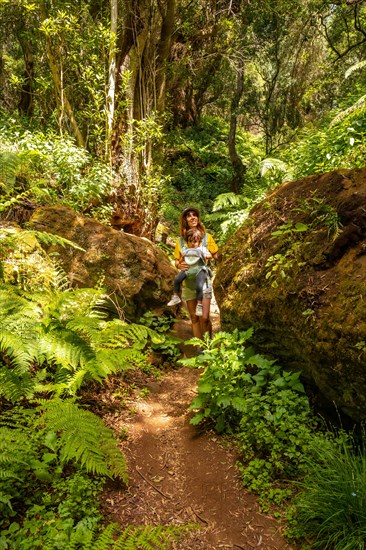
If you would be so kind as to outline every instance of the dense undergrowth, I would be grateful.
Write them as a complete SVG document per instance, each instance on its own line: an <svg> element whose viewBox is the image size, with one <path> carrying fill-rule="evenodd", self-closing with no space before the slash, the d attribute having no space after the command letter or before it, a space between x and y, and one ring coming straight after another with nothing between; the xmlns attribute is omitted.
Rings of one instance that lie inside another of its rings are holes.
<svg viewBox="0 0 366 550"><path fill-rule="evenodd" d="M206 338L203 344L203 353L192 359L180 360L185 365L203 368L198 384L198 394L189 408L195 413L190 422L195 425L201 423L214 427L219 433L228 434L235 439L241 455L239 466L243 483L249 489L257 494L263 511L269 511L272 505L280 506L281 513L275 512L287 518L287 534L290 539L299 541L301 548L327 548L356 550L364 548L366 531L365 492L366 471L365 438L363 434L350 434L338 428L329 429L324 420L312 411L300 380L299 373L285 371L274 361L257 354L249 343L254 329L250 329L245 332L217 333L212 339ZM189 343L202 346L202 341L194 338ZM302 541L311 541L310 546Z"/></svg>
<svg viewBox="0 0 366 550"><path fill-rule="evenodd" d="M50 235L7 228L2 233L0 252L0 406L1 410L0 427L0 548L5 550L50 549L170 548L172 542L183 536L189 527L168 526L129 528L122 532L115 526L104 526L99 502L105 481L112 478L128 485L127 466L115 435L82 401L83 393L94 384L103 384L110 375L122 377L128 369L150 369L148 358L153 348L171 361L177 356L177 340L167 335L172 319L161 322L149 315L144 316L139 323L128 323L113 310L113 304L103 289L71 289L64 273L40 247L39 240L72 246L69 242Z"/></svg>

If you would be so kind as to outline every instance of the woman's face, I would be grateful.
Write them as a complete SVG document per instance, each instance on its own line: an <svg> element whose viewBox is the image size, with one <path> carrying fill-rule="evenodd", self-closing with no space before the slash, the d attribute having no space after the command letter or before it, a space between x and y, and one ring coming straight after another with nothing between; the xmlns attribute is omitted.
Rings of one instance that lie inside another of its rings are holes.
<svg viewBox="0 0 366 550"><path fill-rule="evenodd" d="M193 228L197 226L198 222L198 218L197 214L194 211L190 211L186 214L186 218L187 224L189 228Z"/></svg>

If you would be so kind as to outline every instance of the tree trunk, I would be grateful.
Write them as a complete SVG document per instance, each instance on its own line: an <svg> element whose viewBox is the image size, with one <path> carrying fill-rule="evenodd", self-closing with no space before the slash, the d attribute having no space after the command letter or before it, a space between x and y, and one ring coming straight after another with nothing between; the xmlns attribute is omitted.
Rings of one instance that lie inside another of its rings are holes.
<svg viewBox="0 0 366 550"><path fill-rule="evenodd" d="M246 166L242 163L241 159L236 150L236 140L237 118L240 100L242 96L244 85L244 64L243 60L240 60L237 70L237 80L236 89L231 102L230 129L229 131L228 144L229 155L233 170L233 177L231 183L231 191L235 193L239 193L244 182L244 178L246 171Z"/></svg>
<svg viewBox="0 0 366 550"><path fill-rule="evenodd" d="M165 104L165 94L166 72L166 64L170 51L172 37L174 29L176 4L175 0L167 0L166 11L161 10L162 21L160 37L159 43L157 49L156 78L156 85L157 107L160 113L164 112Z"/></svg>
<svg viewBox="0 0 366 550"><path fill-rule="evenodd" d="M84 148L85 146L85 140L78 126L72 106L67 96L63 87L62 74L62 68L58 66L57 57L61 58L59 52L54 52L49 34L45 33L46 47L46 53L55 89L56 93L56 101L60 111L61 121L64 112L66 113L74 132L78 146ZM40 8L42 19L47 19L47 11L44 2L40 2ZM60 130L62 130L62 120L60 123Z"/></svg>
<svg viewBox="0 0 366 550"><path fill-rule="evenodd" d="M30 41L23 36L24 28L24 21L21 21L22 24L17 33L19 42L22 49L25 66L24 71L24 78L21 90L20 100L18 104L19 113L23 115L32 116L33 112L33 100L34 78L34 60L33 53Z"/></svg>
<svg viewBox="0 0 366 550"><path fill-rule="evenodd" d="M109 159L109 162L112 163L111 146L111 139L113 127L115 104L116 71L116 57L115 46L117 34L118 14L118 0L110 0L111 4L111 23L110 27L112 38L109 55L109 71L107 100L106 104L107 118L106 147L106 159Z"/></svg>

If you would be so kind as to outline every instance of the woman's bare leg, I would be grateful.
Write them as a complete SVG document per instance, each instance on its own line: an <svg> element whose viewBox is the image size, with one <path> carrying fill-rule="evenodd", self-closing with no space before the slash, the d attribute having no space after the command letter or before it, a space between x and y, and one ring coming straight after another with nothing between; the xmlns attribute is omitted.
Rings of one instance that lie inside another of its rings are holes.
<svg viewBox="0 0 366 550"><path fill-rule="evenodd" d="M195 300L190 300L186 301L188 311L191 319L192 329L193 336L202 339L202 331L201 327L200 318L195 313L197 302L196 298Z"/></svg>
<svg viewBox="0 0 366 550"><path fill-rule="evenodd" d="M200 320L201 332L203 336L206 332L209 332L210 337L212 337L212 324L210 318L210 306L211 298L203 298L202 303L203 308L202 317L200 317Z"/></svg>

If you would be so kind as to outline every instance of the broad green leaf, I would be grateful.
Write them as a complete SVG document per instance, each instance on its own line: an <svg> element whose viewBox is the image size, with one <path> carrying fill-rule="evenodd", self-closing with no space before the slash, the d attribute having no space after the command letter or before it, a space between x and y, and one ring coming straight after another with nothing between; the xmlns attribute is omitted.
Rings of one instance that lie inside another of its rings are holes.
<svg viewBox="0 0 366 550"><path fill-rule="evenodd" d="M203 413L198 413L190 420L190 424L193 425L197 425L205 418L205 414Z"/></svg>
<svg viewBox="0 0 366 550"><path fill-rule="evenodd" d="M198 384L198 389L199 393L209 393L212 391L213 387L210 383L206 382L202 382Z"/></svg>

